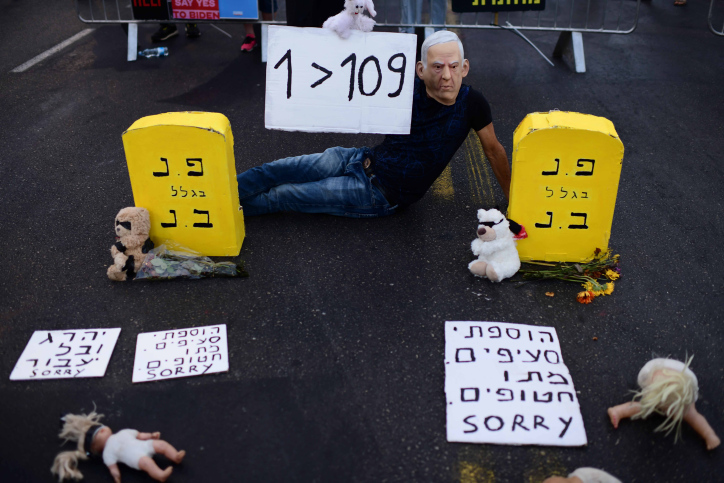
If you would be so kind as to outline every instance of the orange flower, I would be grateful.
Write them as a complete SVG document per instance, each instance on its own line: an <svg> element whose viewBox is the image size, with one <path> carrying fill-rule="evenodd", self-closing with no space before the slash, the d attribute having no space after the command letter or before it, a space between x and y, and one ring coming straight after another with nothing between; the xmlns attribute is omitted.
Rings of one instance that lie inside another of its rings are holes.
<svg viewBox="0 0 724 483"><path fill-rule="evenodd" d="M582 303L583 304L590 304L595 296L593 292L591 291L585 291L578 293L577 298L578 302Z"/></svg>

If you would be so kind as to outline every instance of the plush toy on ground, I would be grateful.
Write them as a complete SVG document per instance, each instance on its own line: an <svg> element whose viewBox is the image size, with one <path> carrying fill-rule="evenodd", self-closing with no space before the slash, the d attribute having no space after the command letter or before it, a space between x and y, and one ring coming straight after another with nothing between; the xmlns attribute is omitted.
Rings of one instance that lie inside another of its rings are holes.
<svg viewBox="0 0 724 483"><path fill-rule="evenodd" d="M371 32L376 22L363 14L365 7L372 17L376 16L376 12L372 0L345 0L343 11L336 15L328 18L323 24L323 28L331 29L337 33L341 38L346 39L351 35L351 30L359 30L365 32Z"/></svg>
<svg viewBox="0 0 724 483"><path fill-rule="evenodd" d="M121 210L115 218L116 243L111 248L111 254L114 260L114 264L108 268L107 274L110 279L116 281L131 281L143 263L147 253L155 247L149 237L150 227L150 213L144 208L128 207Z"/></svg>
<svg viewBox="0 0 724 483"><path fill-rule="evenodd" d="M547 479L542 483L622 483L619 479L602 470L588 467L583 467L576 470L566 478L558 476L554 476Z"/></svg>
<svg viewBox="0 0 724 483"><path fill-rule="evenodd" d="M520 261L514 240L528 237L523 227L511 220L506 219L504 215L496 209L485 210L481 209L477 213L479 224L477 230L477 238L471 244L471 249L478 259L471 262L467 268L476 276L486 278L494 282L499 282L514 275L520 267Z"/></svg>
<svg viewBox="0 0 724 483"><path fill-rule="evenodd" d="M655 412L666 416L665 420L655 431L666 431L667 435L675 429L675 442L680 436L682 421L686 421L705 441L708 451L720 445L720 440L704 417L696 411L695 402L698 398L698 382L696 376L689 368L693 356L685 363L671 359L658 358L650 361L639 372L638 383L641 388L635 395L633 401L608 408L608 414L614 428L618 428L620 420L627 418L644 419Z"/></svg>
<svg viewBox="0 0 724 483"><path fill-rule="evenodd" d="M160 433L143 433L130 429L125 429L113 434L110 428L98 422L103 416L94 411L89 414L68 414L61 418L62 428L58 436L66 441L77 441L77 450L58 453L50 472L58 476L60 483L65 479L81 480L83 476L78 469L78 460L86 460L92 455L101 455L116 483L120 483L121 479L120 471L117 463L123 463L132 468L144 471L157 481L166 481L173 471L171 465L162 471L151 457L155 454L161 454L177 464L181 463L186 453L185 451L178 451L168 443L160 439Z"/></svg>

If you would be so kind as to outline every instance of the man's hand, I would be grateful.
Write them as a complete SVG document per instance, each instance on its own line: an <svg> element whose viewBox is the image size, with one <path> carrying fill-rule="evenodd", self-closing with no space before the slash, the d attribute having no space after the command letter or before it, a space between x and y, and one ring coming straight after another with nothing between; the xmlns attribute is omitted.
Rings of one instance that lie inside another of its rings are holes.
<svg viewBox="0 0 724 483"><path fill-rule="evenodd" d="M509 198L509 194L511 178L511 173L506 152L498 140L495 134L492 122L479 131L477 131L484 153L490 164L494 174L502 189L506 198Z"/></svg>

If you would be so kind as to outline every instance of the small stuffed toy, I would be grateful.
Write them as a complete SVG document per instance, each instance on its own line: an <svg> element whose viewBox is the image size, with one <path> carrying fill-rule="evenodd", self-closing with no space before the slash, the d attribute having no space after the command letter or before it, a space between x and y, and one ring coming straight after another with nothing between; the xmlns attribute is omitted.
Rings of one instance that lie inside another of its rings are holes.
<svg viewBox="0 0 724 483"><path fill-rule="evenodd" d="M511 220L506 219L504 215L496 209L485 210L481 209L477 213L479 224L477 230L477 238L471 244L471 249L478 259L471 262L467 268L476 276L486 278L494 282L499 282L514 275L520 269L520 261L514 240L528 237L523 227Z"/></svg>
<svg viewBox="0 0 724 483"><path fill-rule="evenodd" d="M118 465L119 462L137 470L142 470L158 481L166 481L173 471L171 465L162 471L151 457L155 454L160 454L177 464L181 463L186 453L185 451L177 451L172 445L160 439L160 432L142 433L132 429L124 429L114 434L110 428L98 422L104 416L93 411L89 414L67 414L61 418L62 428L58 436L66 441L75 441L78 448L74 451L63 451L56 456L51 472L59 478L59 482L68 479L80 480L84 477L78 469L78 460L86 460L93 455L101 455L116 483L120 483L121 477Z"/></svg>
<svg viewBox="0 0 724 483"><path fill-rule="evenodd" d="M696 411L695 402L698 398L698 381L694 373L689 368L693 356L684 363L673 359L659 358L649 361L639 372L637 381L642 390L635 393L633 401L612 407L606 410L614 428L618 428L620 420L627 418L644 419L655 412L665 416L665 421L658 426L655 431L666 431L667 435L675 429L675 441L680 438L682 421L686 421L705 441L708 451L720 446L720 440L704 417Z"/></svg>
<svg viewBox="0 0 724 483"><path fill-rule="evenodd" d="M602 470L588 467L585 467L577 469L566 478L558 476L551 477L543 481L543 483L622 483L619 479Z"/></svg>
<svg viewBox="0 0 724 483"><path fill-rule="evenodd" d="M372 17L376 16L376 12L372 0L345 0L344 10L338 14L328 18L323 24L323 28L331 29L337 33L341 38L346 39L351 35L351 30L359 30L365 32L371 32L376 22L363 14L365 7Z"/></svg>
<svg viewBox="0 0 724 483"><path fill-rule="evenodd" d="M132 281L149 251L155 247L149 237L150 227L150 213L144 208L128 207L121 210L115 218L116 243L111 248L111 254L115 263L108 268L107 273L109 279L116 281Z"/></svg>

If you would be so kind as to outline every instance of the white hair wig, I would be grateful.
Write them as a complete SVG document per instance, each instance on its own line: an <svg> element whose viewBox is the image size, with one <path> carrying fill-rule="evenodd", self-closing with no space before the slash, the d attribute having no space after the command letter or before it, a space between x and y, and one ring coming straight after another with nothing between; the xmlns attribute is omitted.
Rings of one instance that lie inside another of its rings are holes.
<svg viewBox="0 0 724 483"><path fill-rule="evenodd" d="M453 32L446 30L440 30L426 38L421 47L421 59L423 66L423 70L427 65L427 56L429 48L434 45L451 42L457 42L462 63L465 59L463 46L458 36Z"/></svg>

